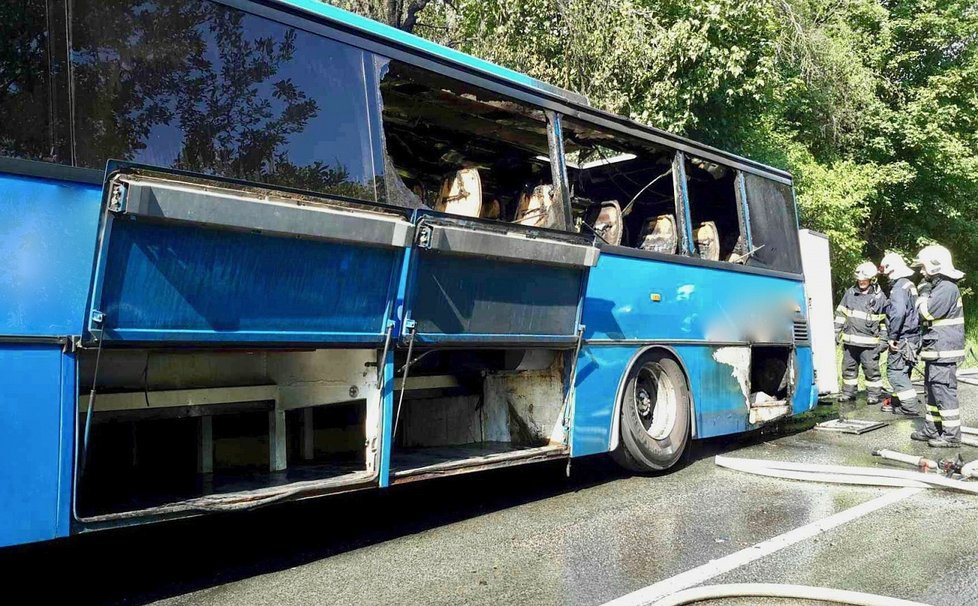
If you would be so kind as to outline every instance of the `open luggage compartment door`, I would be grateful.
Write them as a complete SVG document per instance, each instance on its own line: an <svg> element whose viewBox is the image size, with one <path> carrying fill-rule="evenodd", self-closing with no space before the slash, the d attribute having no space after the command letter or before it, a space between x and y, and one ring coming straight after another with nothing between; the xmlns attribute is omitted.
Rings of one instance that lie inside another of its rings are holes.
<svg viewBox="0 0 978 606"><path fill-rule="evenodd" d="M588 270L596 264L599 252L590 236L524 226L420 212L406 291L403 336L421 344L573 347L577 342L581 303Z"/></svg>
<svg viewBox="0 0 978 606"><path fill-rule="evenodd" d="M130 165L110 164L103 194L103 212L86 334L87 342L212 344L225 343L255 344L381 345L385 338L393 294L405 249L411 243L414 229L404 212L377 205L255 186Z"/></svg>

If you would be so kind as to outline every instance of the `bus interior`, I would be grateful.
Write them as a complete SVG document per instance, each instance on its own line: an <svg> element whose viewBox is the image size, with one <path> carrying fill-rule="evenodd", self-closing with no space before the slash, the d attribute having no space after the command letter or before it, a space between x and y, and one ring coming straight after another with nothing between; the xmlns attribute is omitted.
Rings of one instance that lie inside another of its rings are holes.
<svg viewBox="0 0 978 606"><path fill-rule="evenodd" d="M683 254L686 217L682 202L681 186L685 185L689 207L690 252L706 260L743 263L747 260L744 220L737 188L737 173L731 169L695 158L682 157L681 174L678 170L676 152L639 139L600 130L572 119L565 119L562 126L573 208L580 224L586 224L608 244L667 254ZM685 184L681 184L678 174L685 176Z"/></svg>
<svg viewBox="0 0 978 606"><path fill-rule="evenodd" d="M565 228L565 223L553 182L547 131L547 120L544 112L473 86L396 61L391 61L382 68L380 85L385 149L385 169L388 203L406 208L428 208L454 215L511 222L534 227Z"/></svg>

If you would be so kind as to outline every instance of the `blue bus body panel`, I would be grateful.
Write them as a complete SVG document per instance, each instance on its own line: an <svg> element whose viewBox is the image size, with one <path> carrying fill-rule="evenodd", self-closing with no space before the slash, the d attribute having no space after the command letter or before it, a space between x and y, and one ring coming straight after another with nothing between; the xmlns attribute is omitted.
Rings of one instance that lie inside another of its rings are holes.
<svg viewBox="0 0 978 606"><path fill-rule="evenodd" d="M397 249L283 238L189 226L110 218L102 254L94 307L105 315L102 333L103 339L139 342L177 341L184 342L255 342L382 343L391 293L404 251Z"/></svg>
<svg viewBox="0 0 978 606"><path fill-rule="evenodd" d="M0 379L5 387L0 402L0 516L0 547L51 539L68 535L70 522L72 461L75 396L75 366L73 356L63 353L61 345L0 343Z"/></svg>
<svg viewBox="0 0 978 606"><path fill-rule="evenodd" d="M717 362L713 358L717 346L702 345L698 346L686 345L673 347L686 367L691 379L690 387L695 409L695 425L698 438L712 437L757 429L761 424L749 424L749 411L746 405L745 397L731 371L731 367ZM798 414L810 410L817 400L812 398L813 367L810 347L799 347L796 351L796 380L791 413Z"/></svg>
<svg viewBox="0 0 978 606"><path fill-rule="evenodd" d="M650 346L668 347L679 359L688 375L695 412L694 427L696 438L712 437L757 428L749 423L746 399L729 365L717 362L713 355L722 347L769 343L793 344L792 317L806 306L802 281L650 259L623 256L603 251L596 268L591 269L584 305L585 345L579 357L571 451L577 457L609 451L619 390L631 363L641 351ZM815 403L811 349L807 345L796 348L796 378L792 409L795 414L809 410Z"/></svg>
<svg viewBox="0 0 978 606"><path fill-rule="evenodd" d="M536 344L548 343L557 346L572 346L576 341L584 269L547 266L419 250L412 253L413 263L410 290L406 295L408 317L416 322L417 342L434 344L444 342L478 344L497 342L528 342Z"/></svg>
<svg viewBox="0 0 978 606"><path fill-rule="evenodd" d="M604 251L599 259L598 266L591 271L584 305L583 322L586 326L585 339L681 340L708 341L719 343L738 342L793 342L791 315L806 308L804 289L801 281L702 266L678 264L672 262L622 256ZM657 294L661 301L652 301Z"/></svg>
<svg viewBox="0 0 978 606"><path fill-rule="evenodd" d="M401 276L396 307L402 312L401 335L405 339L410 331L402 320L412 320L415 343L435 345L443 344L481 346L527 345L569 349L577 343L584 290L589 268L583 266L559 265L438 249L423 248L416 243L407 256L407 271ZM426 211L416 211L414 220L419 229L430 215L437 222L465 228L474 232L499 233L495 226L481 226L478 221ZM536 233L542 238L548 236L530 228L513 225L526 233ZM588 239L575 237L577 245L584 245Z"/></svg>
<svg viewBox="0 0 978 606"><path fill-rule="evenodd" d="M609 452L611 442L612 422L615 412L616 392L629 364L639 349L636 345L592 346L584 345L579 353L574 399L574 406L570 436L572 456L577 457Z"/></svg>
<svg viewBox="0 0 978 606"><path fill-rule="evenodd" d="M90 284L101 192L96 186L4 174L0 174L0 260L0 336L62 337L81 334Z"/></svg>

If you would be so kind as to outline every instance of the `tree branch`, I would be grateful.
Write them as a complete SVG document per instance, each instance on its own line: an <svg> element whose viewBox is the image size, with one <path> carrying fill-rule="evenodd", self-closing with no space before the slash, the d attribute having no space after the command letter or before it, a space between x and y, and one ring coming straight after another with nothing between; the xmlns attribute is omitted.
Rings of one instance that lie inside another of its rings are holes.
<svg viewBox="0 0 978 606"><path fill-rule="evenodd" d="M405 18L400 27L404 31L411 33L417 24L418 16L421 11L429 4L430 0L413 0L410 5L408 5Z"/></svg>

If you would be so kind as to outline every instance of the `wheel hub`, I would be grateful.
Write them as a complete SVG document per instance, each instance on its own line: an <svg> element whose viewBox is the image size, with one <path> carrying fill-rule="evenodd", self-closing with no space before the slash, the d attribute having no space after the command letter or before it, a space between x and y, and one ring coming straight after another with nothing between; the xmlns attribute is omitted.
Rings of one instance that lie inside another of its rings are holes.
<svg viewBox="0 0 978 606"><path fill-rule="evenodd" d="M639 372L636 383L634 401L635 410L643 426L650 437L656 440L664 440L671 434L675 426L678 406L677 389L672 378L657 363L649 363L642 367Z"/></svg>

